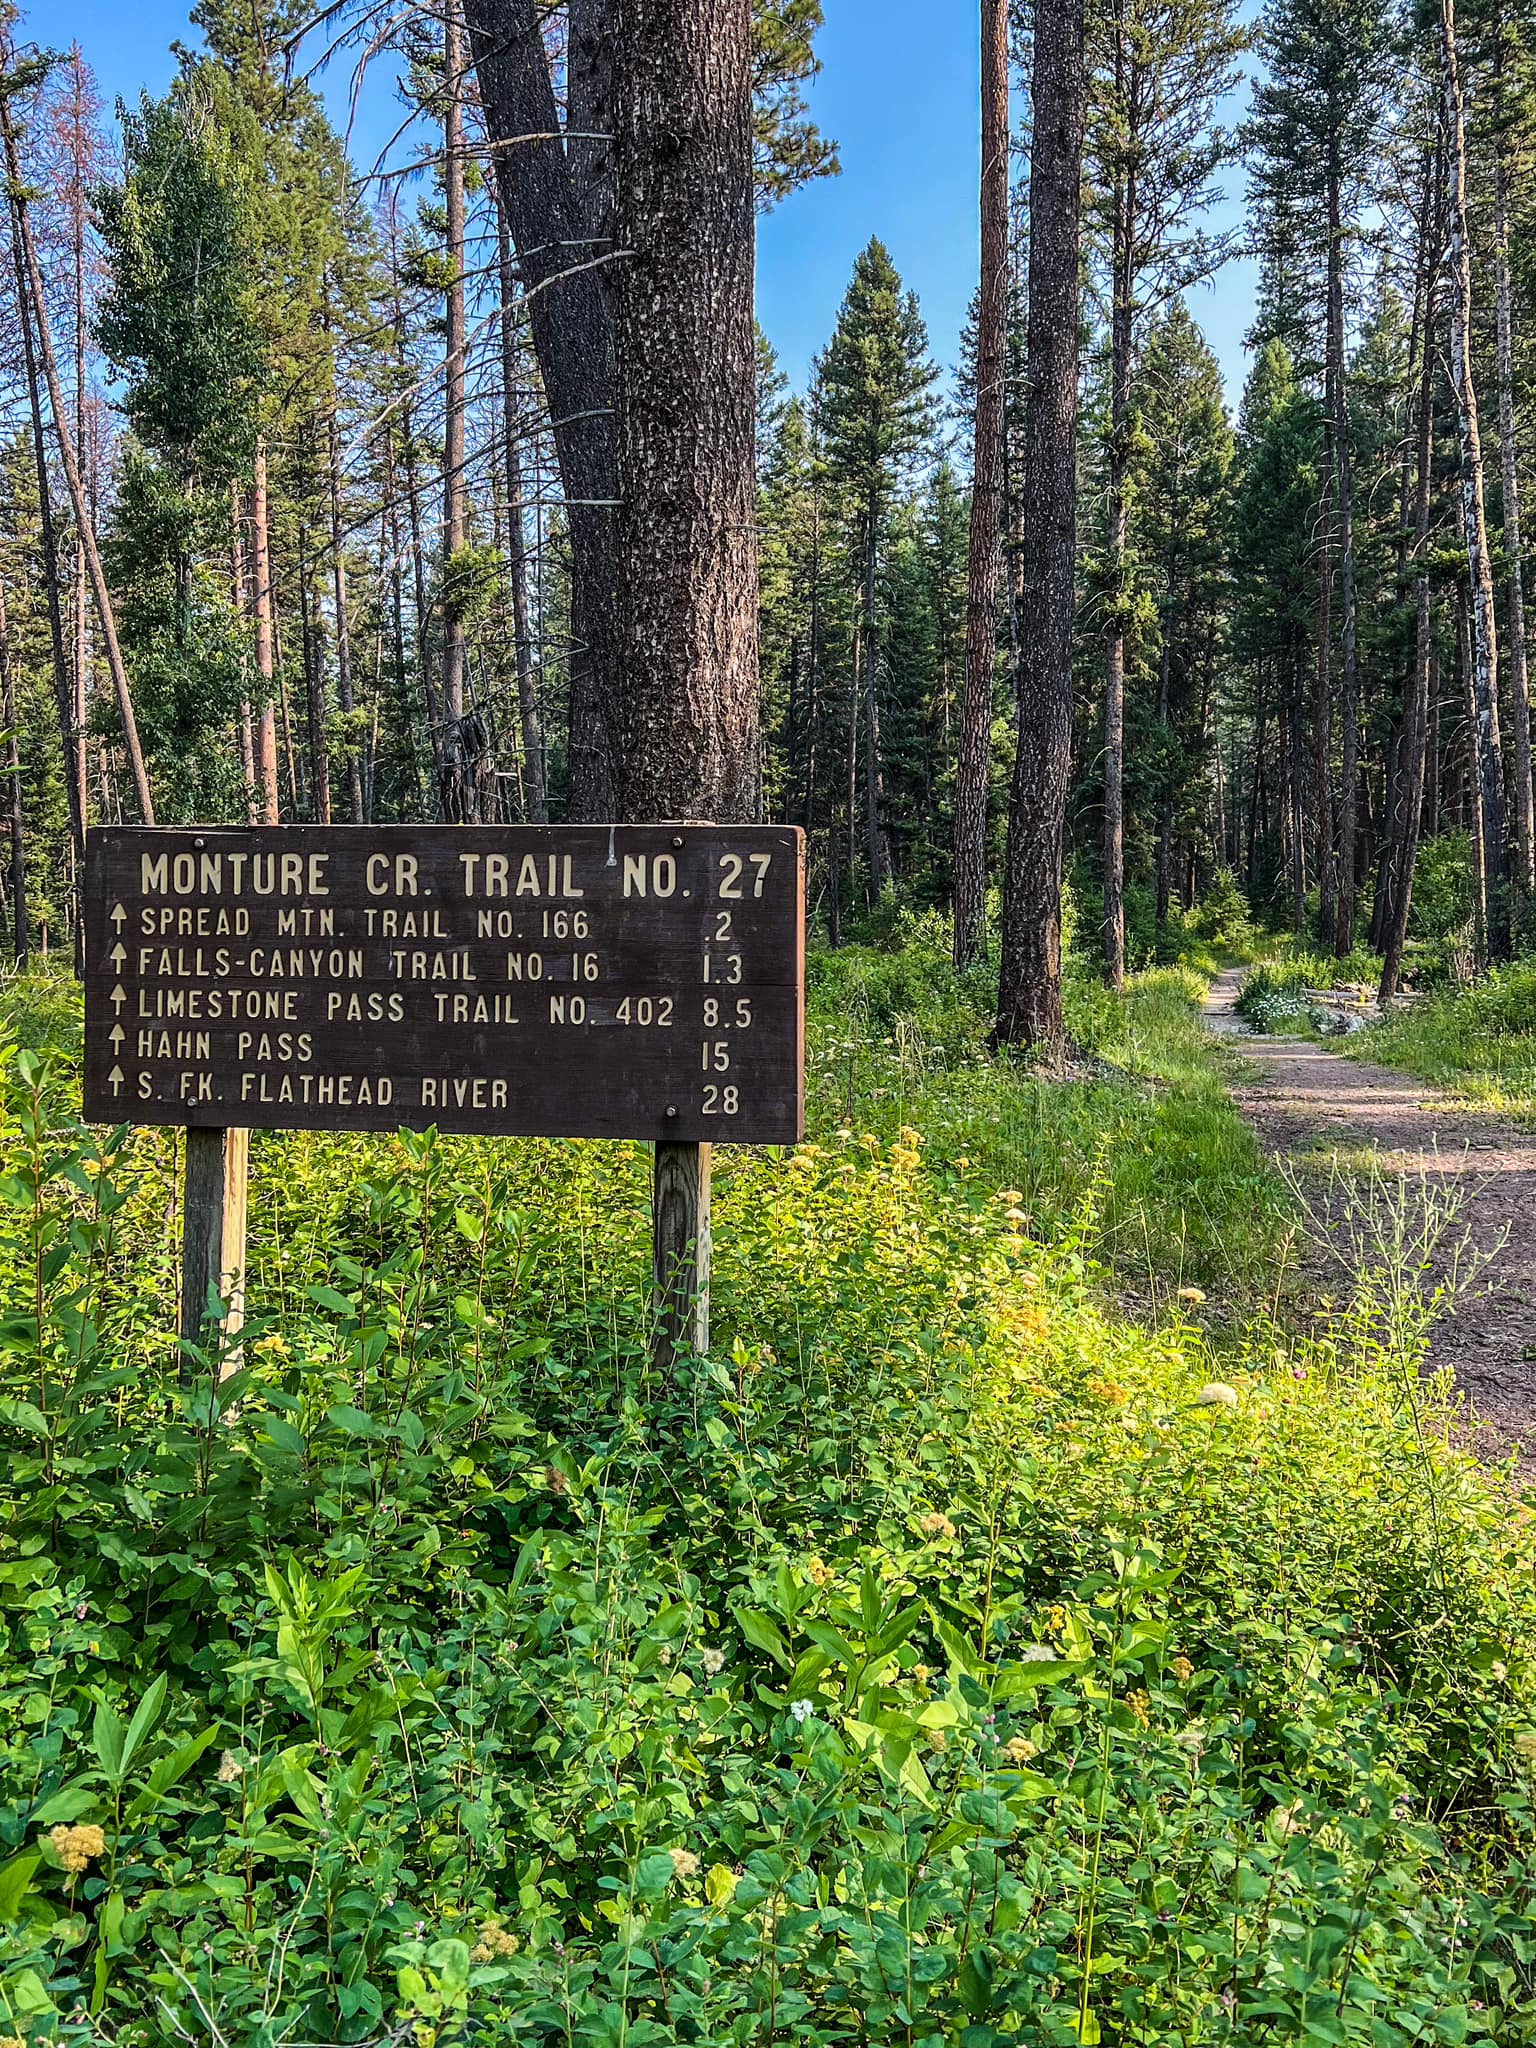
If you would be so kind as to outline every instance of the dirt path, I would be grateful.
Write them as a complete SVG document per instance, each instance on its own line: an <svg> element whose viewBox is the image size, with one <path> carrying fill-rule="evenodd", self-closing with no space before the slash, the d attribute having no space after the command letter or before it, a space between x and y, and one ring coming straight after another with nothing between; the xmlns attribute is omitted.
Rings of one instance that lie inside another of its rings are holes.
<svg viewBox="0 0 1536 2048"><path fill-rule="evenodd" d="M1234 1084L1233 1096L1271 1154L1308 1154L1326 1169L1327 1152L1375 1151L1382 1169L1455 1185L1463 1198L1461 1222L1476 1246L1495 1255L1471 1290L1435 1331L1431 1364L1452 1367L1482 1423L1482 1447L1491 1454L1519 1446L1526 1477L1536 1474L1536 1134L1525 1133L1445 1098L1410 1075L1348 1058L1308 1041L1247 1035L1234 1007L1244 969L1219 974L1206 1001L1206 1023L1214 1033L1232 1037L1255 1077Z"/></svg>

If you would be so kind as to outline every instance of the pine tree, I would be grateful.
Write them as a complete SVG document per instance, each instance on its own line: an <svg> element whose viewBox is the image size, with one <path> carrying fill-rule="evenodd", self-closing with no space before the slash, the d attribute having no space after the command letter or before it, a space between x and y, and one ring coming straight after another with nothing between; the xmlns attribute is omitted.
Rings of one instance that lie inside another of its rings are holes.
<svg viewBox="0 0 1536 2048"><path fill-rule="evenodd" d="M826 456L832 481L845 506L853 552L859 565L860 606L857 619L850 734L862 716L865 849L870 897L877 900L893 878L883 788L884 765L881 730L879 570L894 499L929 443L933 424L931 392L937 372L928 354L927 334L915 296L905 290L886 249L876 238L861 253L821 365Z"/></svg>

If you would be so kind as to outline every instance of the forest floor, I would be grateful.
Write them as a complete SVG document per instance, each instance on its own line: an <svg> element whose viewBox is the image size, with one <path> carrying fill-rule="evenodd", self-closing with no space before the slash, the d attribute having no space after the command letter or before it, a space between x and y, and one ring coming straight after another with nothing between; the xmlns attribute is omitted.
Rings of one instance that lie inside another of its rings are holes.
<svg viewBox="0 0 1536 2048"><path fill-rule="evenodd" d="M1454 1225L1442 1237L1436 1261L1442 1275L1466 1250L1486 1262L1433 1329L1430 1368L1450 1368L1478 1418L1477 1447L1487 1456L1517 1455L1523 1480L1536 1476L1536 1136L1432 1089L1414 1076L1346 1056L1304 1038L1249 1035L1234 1008L1247 969L1233 967L1216 976L1206 1001L1205 1018L1211 1032L1238 1040L1249 1072L1234 1079L1233 1097L1271 1155L1282 1163L1312 1213L1319 1242L1332 1241L1345 1259L1358 1249L1348 1189L1363 1178L1397 1181L1421 1210L1451 1199L1460 1207Z"/></svg>

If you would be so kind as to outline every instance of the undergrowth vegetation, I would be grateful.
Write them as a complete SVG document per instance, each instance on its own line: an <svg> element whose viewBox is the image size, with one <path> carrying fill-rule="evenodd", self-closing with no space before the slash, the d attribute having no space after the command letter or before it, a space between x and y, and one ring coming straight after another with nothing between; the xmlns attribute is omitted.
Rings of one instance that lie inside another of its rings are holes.
<svg viewBox="0 0 1536 2048"><path fill-rule="evenodd" d="M850 952L815 962L812 1142L794 1151L717 1155L715 1348L665 1381L647 1365L643 1147L287 1134L255 1143L250 1320L232 1377L174 1355L175 1148L171 1135L75 1126L68 1006L6 1063L1 1197L0 2035L30 2043L620 2043L1178 2044L1536 2042L1536 1542L1499 1487L1448 1445L1449 1394L1418 1381L1429 1281L1364 1264L1349 1309L1301 1337L1268 1312L1292 1220L1225 1098L1180 971L1150 975L1125 1000L1074 992L1079 1074L1035 1077L982 1060L986 991L958 984L923 932L896 953ZM1139 1323L1115 1311L1114 1290L1150 1278L1159 1301Z"/></svg>
<svg viewBox="0 0 1536 2048"><path fill-rule="evenodd" d="M1358 1046L1361 1055L1408 1071L1526 1124L1536 1123L1536 962L1528 960L1492 970L1470 987L1442 990L1424 998L1374 1026Z"/></svg>

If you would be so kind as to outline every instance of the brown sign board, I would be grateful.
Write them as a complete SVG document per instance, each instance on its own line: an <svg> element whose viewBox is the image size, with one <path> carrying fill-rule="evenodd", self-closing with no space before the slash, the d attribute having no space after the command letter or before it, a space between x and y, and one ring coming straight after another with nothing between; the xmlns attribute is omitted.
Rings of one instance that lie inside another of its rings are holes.
<svg viewBox="0 0 1536 2048"><path fill-rule="evenodd" d="M439 826L94 829L87 846L85 1115L93 1121L216 1128L399 1129L700 1142L793 1143L803 1135L804 839L792 827L677 825L537 827Z"/></svg>

